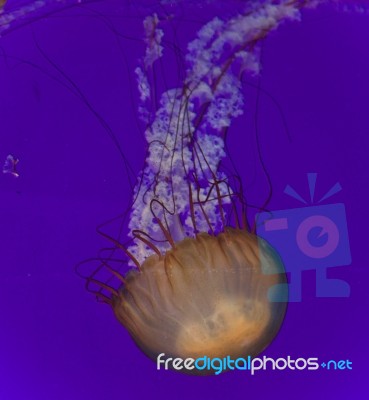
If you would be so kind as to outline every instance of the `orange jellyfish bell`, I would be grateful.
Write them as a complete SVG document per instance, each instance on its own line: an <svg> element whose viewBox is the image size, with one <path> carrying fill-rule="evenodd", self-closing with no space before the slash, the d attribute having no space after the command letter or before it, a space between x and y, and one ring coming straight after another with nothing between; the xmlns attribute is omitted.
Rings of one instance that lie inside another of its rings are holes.
<svg viewBox="0 0 369 400"><path fill-rule="evenodd" d="M132 271L125 278L125 284L113 300L112 304L116 317L128 330L142 351L155 361L162 352L168 358L194 359L206 356L211 359L230 356L234 359L241 357L256 356L270 343L278 331L283 320L287 301L272 302L271 291L286 282L283 267L278 256L268 244L245 230L237 229L227 229L215 237L202 232L195 238L186 238L162 256L152 255L142 264L140 272ZM188 370L184 368L182 372L195 373L203 373L202 371ZM215 372L210 369L204 372L208 374Z"/></svg>

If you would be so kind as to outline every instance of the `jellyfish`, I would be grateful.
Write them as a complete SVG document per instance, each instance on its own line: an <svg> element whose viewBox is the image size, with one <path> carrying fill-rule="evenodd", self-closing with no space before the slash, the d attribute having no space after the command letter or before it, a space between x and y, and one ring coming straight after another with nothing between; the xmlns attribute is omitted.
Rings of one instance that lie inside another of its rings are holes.
<svg viewBox="0 0 369 400"><path fill-rule="evenodd" d="M144 21L146 51L135 70L140 102L138 113L146 127L147 155L144 167L135 186L129 224L129 242L124 244L105 234L126 257L129 269L124 275L107 258L87 278L87 287L111 307L117 319L126 328L137 345L152 360L164 353L166 358L194 359L205 356L213 358L256 356L268 347L280 330L285 316L288 299L285 270L279 255L268 243L257 236L248 220L246 203L238 177L221 167L226 157L225 140L232 121L243 113L244 105L242 78L243 74L258 74L260 67L259 46L269 33L288 20L299 20L302 7L314 7L318 2L293 0L275 1L241 3L243 8L227 18L214 17L199 29L195 38L189 41L184 60L185 72L178 87L169 88L158 95L153 77L154 65L164 56L164 19L157 14L147 16ZM212 369L199 371L184 366L179 372L194 374L214 374ZM98 277L102 269L112 277L104 281ZM115 286L111 283L113 278L119 283Z"/></svg>

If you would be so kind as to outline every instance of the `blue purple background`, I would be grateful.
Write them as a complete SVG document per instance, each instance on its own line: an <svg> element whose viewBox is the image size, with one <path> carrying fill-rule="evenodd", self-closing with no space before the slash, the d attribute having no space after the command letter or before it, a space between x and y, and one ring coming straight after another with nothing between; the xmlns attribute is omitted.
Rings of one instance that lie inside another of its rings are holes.
<svg viewBox="0 0 369 400"><path fill-rule="evenodd" d="M307 172L318 172L317 197L321 196L338 180L343 188L331 201L345 203L352 260L352 265L329 269L329 276L346 280L351 286L350 298L315 298L315 271L305 271L303 277L303 302L289 305L285 322L278 336L264 354L273 357L319 357L320 361L348 359L354 363L352 371L262 371L252 377L245 370L211 377L192 377L160 370L136 348L126 331L119 324L108 307L95 302L73 270L76 263L91 256L107 244L96 232L96 226L125 211L131 194L121 156L110 138L84 103L62 84L51 78L50 73L66 82L42 55L40 50L74 81L112 128L135 172L139 172L144 156L144 141L136 122L133 102L137 100L132 72L144 48L140 41L121 38L121 46L101 17L85 9L71 9L22 27L0 39L0 160L11 153L20 159L18 180L10 175L0 175L0 253L0 398L6 400L144 398L283 398L287 399L336 398L365 398L369 391L367 375L368 339L368 219L369 47L369 14L338 13L328 8L305 12L302 23L286 23L263 44L263 70L261 80L260 108L256 115L254 79L245 86L247 102L245 115L234 124L229 136L230 153L244 182L249 202L260 205L267 195L268 187L257 156L254 123L257 115L259 138L264 160L273 185L273 195L269 207L276 210L300 207L299 203L282 193L286 184L291 184L303 197L308 197ZM142 17L146 8L132 5L127 9L108 0L95 6L123 33L133 38L140 38ZM179 45L183 38L192 37L208 9L202 8L179 17ZM287 136L282 113L287 123L291 141Z"/></svg>

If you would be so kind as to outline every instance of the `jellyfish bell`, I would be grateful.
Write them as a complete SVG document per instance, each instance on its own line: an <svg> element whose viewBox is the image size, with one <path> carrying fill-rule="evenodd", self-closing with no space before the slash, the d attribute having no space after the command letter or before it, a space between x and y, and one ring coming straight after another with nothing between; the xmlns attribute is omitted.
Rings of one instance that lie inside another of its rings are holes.
<svg viewBox="0 0 369 400"><path fill-rule="evenodd" d="M112 307L117 318L126 327L137 344L145 354L154 360L162 353L169 358L195 359L206 356L211 359L231 356L234 360L240 357L255 356L265 349L275 336L281 325L285 314L287 298L284 269L277 253L264 241L245 230L228 228L217 236L201 233L194 238L187 238L181 241L163 255L153 255L147 258L139 271L132 271L125 276L124 284L112 300ZM184 368L182 372L201 374L214 374L214 369L201 371ZM272 300L272 291L279 296L278 302Z"/></svg>

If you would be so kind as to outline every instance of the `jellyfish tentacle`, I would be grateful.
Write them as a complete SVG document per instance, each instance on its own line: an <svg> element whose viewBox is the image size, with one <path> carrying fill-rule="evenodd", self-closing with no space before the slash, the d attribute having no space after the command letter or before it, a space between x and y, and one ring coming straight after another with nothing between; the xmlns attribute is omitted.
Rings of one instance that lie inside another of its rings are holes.
<svg viewBox="0 0 369 400"><path fill-rule="evenodd" d="M175 248L175 244L170 233L170 231L167 223L165 220L166 228L160 218L157 216L155 210L153 209L153 205L155 204L159 204L162 209L166 211L168 211L168 210L161 202L156 199L152 199L150 203L150 208L151 212L154 217L155 221L159 226L161 230L165 237L172 247L173 248Z"/></svg>
<svg viewBox="0 0 369 400"><path fill-rule="evenodd" d="M162 254L158 248L152 243L153 238L152 238L144 232L139 230L133 230L132 233L134 237L135 238L140 240L146 244L149 247L159 256L163 255ZM147 239L143 236L147 236L148 237Z"/></svg>
<svg viewBox="0 0 369 400"><path fill-rule="evenodd" d="M88 286L92 283L96 284L96 285L101 287L101 288L106 290L112 294L113 295L118 295L118 291L112 287L104 283L99 280L89 277L87 280L86 285ZM104 296L103 294L99 292L95 292L96 295L100 295Z"/></svg>
<svg viewBox="0 0 369 400"><path fill-rule="evenodd" d="M105 238L110 241L114 243L116 247L122 250L129 258L134 264L137 268L139 271L140 269L140 264L139 262L133 254L122 244L116 239L104 232L100 230L99 229L99 233Z"/></svg>

